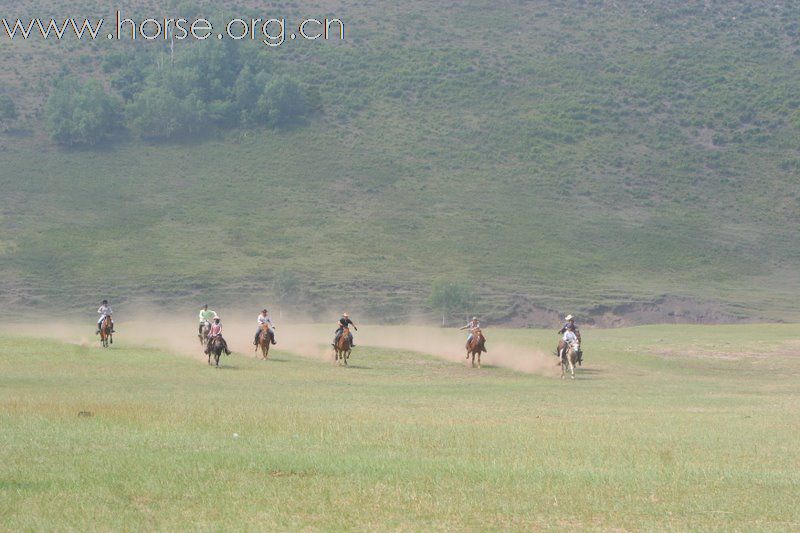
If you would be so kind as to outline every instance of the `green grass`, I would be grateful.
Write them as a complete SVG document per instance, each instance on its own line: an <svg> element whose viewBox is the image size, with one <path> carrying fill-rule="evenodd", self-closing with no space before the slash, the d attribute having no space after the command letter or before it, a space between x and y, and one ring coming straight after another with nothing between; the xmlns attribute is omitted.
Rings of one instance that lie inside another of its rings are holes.
<svg viewBox="0 0 800 533"><path fill-rule="evenodd" d="M475 0L451 5L443 21L438 1L350 3L336 12L349 26L346 44L296 43L270 52L278 68L319 89L324 111L296 129L211 132L207 138L169 144L143 144L127 139L93 150L63 151L45 139L40 115L53 71L110 78L101 68L104 56L122 46L36 42L7 44L0 52L0 86L19 101L32 135L0 137L4 156L0 174L0 266L3 306L28 308L49 305L84 308L101 296L169 305L211 299L231 304L256 289L267 294L275 272L290 270L301 278L301 306L313 310L343 300L378 318L396 320L425 309L431 281L443 273L476 284L478 312L500 318L520 295L539 306L598 316L609 310L619 315L666 294L703 302L729 317L799 318L792 295L800 289L798 155L800 124L796 6L777 7L741 0L707 8L676 2L610 6L556 2L521 3L509 0L490 9ZM322 15L316 3L295 2L273 8L294 16ZM48 1L40 0L9 16L62 12ZM69 12L91 14L107 8L76 0ZM137 0L131 12L161 11ZM256 6L245 0L233 12Z"/></svg>
<svg viewBox="0 0 800 533"><path fill-rule="evenodd" d="M451 530L519 529L647 529L791 530L800 527L800 513L795 503L800 451L792 421L797 419L800 326L757 326L739 327L653 327L584 331L587 363L574 382L487 366L479 371L422 354L359 346L348 369L278 351L266 364L235 353L218 372L196 358L120 343L109 350L6 335L0 338L0 510L4 529L358 529ZM552 332L492 330L490 340L542 350L551 348Z"/></svg>

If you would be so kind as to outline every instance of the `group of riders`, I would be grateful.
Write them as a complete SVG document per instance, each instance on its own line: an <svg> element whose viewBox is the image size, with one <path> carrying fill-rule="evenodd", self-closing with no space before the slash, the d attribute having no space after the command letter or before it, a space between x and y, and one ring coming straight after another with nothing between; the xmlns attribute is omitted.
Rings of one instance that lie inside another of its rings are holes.
<svg viewBox="0 0 800 533"><path fill-rule="evenodd" d="M198 335L204 335L208 341L206 345L206 354L213 340L218 338L222 344L224 352L228 355L231 353L222 334L221 317L214 311L209 309L209 304L205 304L199 313ZM257 328L255 332L253 343L256 347L260 343L262 334L266 331L269 337L268 341L273 345L277 344L275 332L277 328L265 307L257 317ZM357 327L347 312L344 312L338 322L332 347L336 345L345 329L348 328L350 347L355 347L353 333L349 330L349 325L357 332Z"/></svg>
<svg viewBox="0 0 800 533"><path fill-rule="evenodd" d="M198 335L206 337L206 354L213 340L219 339L226 354L230 355L231 353L222 334L221 317L206 304L205 304L199 313ZM564 325L557 333L562 336L557 347L557 355L561 360L571 345L580 347L581 339L580 331L575 323L575 318L571 314L566 316ZM276 327L267 309L263 309L257 318L257 329L255 333L253 344L258 346L265 326L271 344L277 344L275 333ZM344 331L348 331L350 346L355 347L352 330L358 330L348 313L344 312L338 321L332 346L336 346ZM112 310L107 300L103 300L97 312L100 316L97 322L96 334L100 333L101 325L107 317L111 319L111 329L114 334ZM468 331L467 346L472 342L475 333L481 330L479 318L474 316L467 324L459 329ZM578 347L578 363L582 364L582 351Z"/></svg>

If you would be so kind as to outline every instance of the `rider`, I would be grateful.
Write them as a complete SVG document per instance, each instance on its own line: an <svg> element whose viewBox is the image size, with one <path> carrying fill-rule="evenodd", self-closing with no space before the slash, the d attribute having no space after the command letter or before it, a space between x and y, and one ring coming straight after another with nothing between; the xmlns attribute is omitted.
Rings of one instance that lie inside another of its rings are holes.
<svg viewBox="0 0 800 533"><path fill-rule="evenodd" d="M218 337L221 341L224 350L227 355L231 355L231 352L228 348L227 344L225 340L222 336L222 327L220 323L220 317L215 315L211 329L208 335L209 341L208 345L206 349L206 354L209 351L213 340Z"/></svg>
<svg viewBox="0 0 800 533"><path fill-rule="evenodd" d="M477 317L473 316L471 320L464 326L458 329L461 330L468 330L469 332L467 339L467 344L469 344L473 338L475 330L480 329L480 323Z"/></svg>
<svg viewBox="0 0 800 533"><path fill-rule="evenodd" d="M580 342L575 329L574 325L568 324L565 329L563 336L564 346L560 351L559 356L563 359L565 353L569 346L576 342Z"/></svg>
<svg viewBox="0 0 800 533"><path fill-rule="evenodd" d="M565 324L558 332L559 335L564 334L565 336L567 332L572 332L572 333L580 344L582 341L579 329L575 323L574 316L570 314L565 317ZM559 349L558 352L559 357L562 357L568 345L565 338L564 343ZM582 349L579 349L577 355L578 357L577 362L582 365Z"/></svg>
<svg viewBox="0 0 800 533"><path fill-rule="evenodd" d="M217 312L208 309L208 304L204 304L203 308L199 311L199 323L198 334L202 334L203 327L207 323L210 325L214 318L217 317Z"/></svg>
<svg viewBox="0 0 800 533"><path fill-rule="evenodd" d="M270 335L271 341L273 345L277 344L274 331L276 327L273 322L268 313L268 309L263 309L257 320L258 327L255 334L254 343L257 346L259 342L259 338L261 334L263 325L266 324L269 326L268 329Z"/></svg>
<svg viewBox="0 0 800 533"><path fill-rule="evenodd" d="M97 323L96 334L99 334L102 322L107 316L110 317L112 316L112 310L109 305L107 300L103 300L101 305L97 311L100 316ZM112 333L115 333L114 326L113 317L112 320Z"/></svg>
<svg viewBox="0 0 800 533"><path fill-rule="evenodd" d="M342 316L338 322L338 327L335 333L335 338L332 344L335 347L345 327L352 325L353 329L356 331L358 330L356 326L350 318L348 313L344 312ZM349 338L351 347L355 347L353 336L352 332L349 332Z"/></svg>
<svg viewBox="0 0 800 533"><path fill-rule="evenodd" d="M571 327L579 342L581 341L581 337L579 329L575 323L574 316L570 314L565 317L565 324L558 332L559 335L563 334Z"/></svg>

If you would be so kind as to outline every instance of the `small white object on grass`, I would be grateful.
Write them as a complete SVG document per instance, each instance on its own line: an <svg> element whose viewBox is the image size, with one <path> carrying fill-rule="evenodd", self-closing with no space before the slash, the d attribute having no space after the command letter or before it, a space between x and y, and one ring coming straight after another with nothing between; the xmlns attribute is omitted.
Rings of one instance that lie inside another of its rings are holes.
<svg viewBox="0 0 800 533"><path fill-rule="evenodd" d="M232 436L234 437L232 438L237 438L239 437L238 433L234 433Z"/></svg>

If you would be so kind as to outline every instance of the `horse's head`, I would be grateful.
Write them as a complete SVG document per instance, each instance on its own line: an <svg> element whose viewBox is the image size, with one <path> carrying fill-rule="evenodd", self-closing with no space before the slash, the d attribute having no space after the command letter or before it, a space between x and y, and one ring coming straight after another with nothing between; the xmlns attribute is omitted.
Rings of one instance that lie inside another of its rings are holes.
<svg viewBox="0 0 800 533"><path fill-rule="evenodd" d="M580 342L577 340L576 340L571 343L570 342L570 347L573 351L578 352L580 351Z"/></svg>

